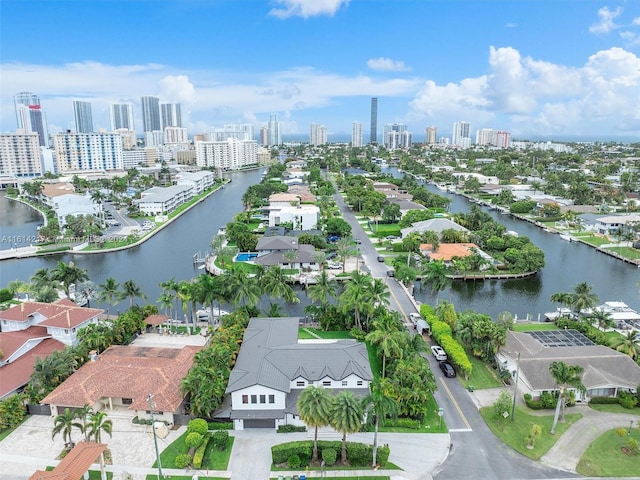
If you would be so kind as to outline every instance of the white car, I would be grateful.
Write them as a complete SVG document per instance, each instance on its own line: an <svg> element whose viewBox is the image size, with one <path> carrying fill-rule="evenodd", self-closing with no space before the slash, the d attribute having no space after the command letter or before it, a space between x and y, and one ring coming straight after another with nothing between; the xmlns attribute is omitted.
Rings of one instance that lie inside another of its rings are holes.
<svg viewBox="0 0 640 480"><path fill-rule="evenodd" d="M446 361L447 359L447 355L445 351L439 346L433 346L432 345L431 350L436 360L440 362L441 361Z"/></svg>
<svg viewBox="0 0 640 480"><path fill-rule="evenodd" d="M418 321L422 319L422 317L417 313L409 313L409 318L411 322L414 326L416 326Z"/></svg>

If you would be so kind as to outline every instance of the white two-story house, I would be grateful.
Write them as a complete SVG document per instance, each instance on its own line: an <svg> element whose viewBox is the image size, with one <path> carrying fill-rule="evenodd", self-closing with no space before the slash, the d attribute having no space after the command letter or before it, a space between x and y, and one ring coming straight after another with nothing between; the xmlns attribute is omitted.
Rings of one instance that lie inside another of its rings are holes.
<svg viewBox="0 0 640 480"><path fill-rule="evenodd" d="M369 385L373 378L365 344L352 340L298 341L298 317L283 318L253 318L246 329L240 351L230 376L226 392L231 396L231 415L236 430L248 428L275 428L285 424L304 425L297 413L297 400L303 389L310 385L322 386L333 391L347 389L360 397L369 394Z"/></svg>

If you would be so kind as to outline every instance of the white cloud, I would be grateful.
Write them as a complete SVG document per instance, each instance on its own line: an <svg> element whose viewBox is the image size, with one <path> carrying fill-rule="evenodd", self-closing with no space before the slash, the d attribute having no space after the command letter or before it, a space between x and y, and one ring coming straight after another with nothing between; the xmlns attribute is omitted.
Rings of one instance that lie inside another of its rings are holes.
<svg viewBox="0 0 640 480"><path fill-rule="evenodd" d="M374 70L383 71L408 71L412 69L408 68L403 61L398 61L388 58L380 57L378 58L370 59L367 61L367 65L370 69Z"/></svg>
<svg viewBox="0 0 640 480"><path fill-rule="evenodd" d="M283 6L283 8L274 8L270 10L269 15L282 19L297 16L305 18L322 15L334 16L342 5L348 5L350 0L274 0L274 2Z"/></svg>
<svg viewBox="0 0 640 480"><path fill-rule="evenodd" d="M622 9L623 8L619 7L612 11L606 6L599 9L598 12L599 22L594 24L589 27L589 32L599 34L607 33L619 27L613 21L622 13Z"/></svg>
<svg viewBox="0 0 640 480"><path fill-rule="evenodd" d="M194 103L195 97L195 90L193 84L191 83L186 75L168 75L160 80L160 95L170 102L175 103L179 103L190 104Z"/></svg>

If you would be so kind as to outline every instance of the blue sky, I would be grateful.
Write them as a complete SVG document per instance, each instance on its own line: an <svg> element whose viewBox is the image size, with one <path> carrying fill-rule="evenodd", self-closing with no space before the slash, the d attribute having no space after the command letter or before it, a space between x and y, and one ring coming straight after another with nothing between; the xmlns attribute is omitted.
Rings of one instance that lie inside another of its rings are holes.
<svg viewBox="0 0 640 480"><path fill-rule="evenodd" d="M405 123L419 140L428 125L438 126L439 135L449 135L453 121L470 121L472 131L482 128L508 130L517 138L584 136L608 138L617 135L640 137L640 2L636 0L198 0L46 0L2 0L0 22L0 132L16 129L13 95L24 90L39 94L52 132L73 127L72 99L91 100L95 128L109 128L108 103L126 101L134 103L136 127L141 128L140 96L157 95L164 101L180 102L189 135L229 123L248 122L263 126L271 113L278 113L283 134L307 134L312 122L326 125L329 135L348 134L354 121L361 122L368 139L370 98L378 96L378 131L387 123Z"/></svg>

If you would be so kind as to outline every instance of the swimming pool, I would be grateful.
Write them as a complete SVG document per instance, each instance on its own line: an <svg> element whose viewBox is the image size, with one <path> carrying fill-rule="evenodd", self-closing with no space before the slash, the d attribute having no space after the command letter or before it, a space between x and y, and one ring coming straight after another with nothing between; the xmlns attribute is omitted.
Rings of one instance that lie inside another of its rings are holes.
<svg viewBox="0 0 640 480"><path fill-rule="evenodd" d="M256 258L259 255L256 253L252 253L248 252L250 253L240 253L236 255L235 261L241 261L243 262L250 261Z"/></svg>

